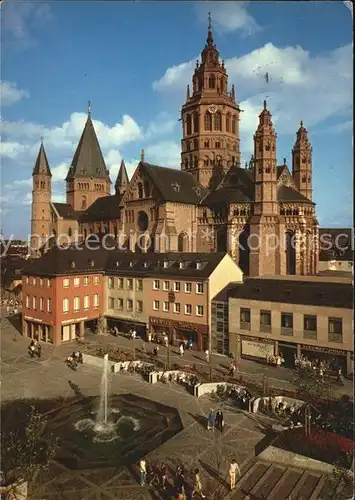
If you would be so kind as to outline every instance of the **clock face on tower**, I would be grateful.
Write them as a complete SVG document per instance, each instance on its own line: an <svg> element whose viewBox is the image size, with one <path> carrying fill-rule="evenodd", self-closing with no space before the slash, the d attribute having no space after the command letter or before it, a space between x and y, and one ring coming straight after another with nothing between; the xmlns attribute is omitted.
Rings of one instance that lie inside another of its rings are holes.
<svg viewBox="0 0 355 500"><path fill-rule="evenodd" d="M210 105L208 109L210 113L214 114L215 113L216 113L218 109L216 105L212 104L213 105Z"/></svg>

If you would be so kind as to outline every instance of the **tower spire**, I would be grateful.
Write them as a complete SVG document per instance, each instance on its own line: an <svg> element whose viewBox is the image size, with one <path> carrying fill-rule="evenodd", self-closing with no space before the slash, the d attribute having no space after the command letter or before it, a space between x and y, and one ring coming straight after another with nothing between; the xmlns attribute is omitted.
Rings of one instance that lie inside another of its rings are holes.
<svg viewBox="0 0 355 500"><path fill-rule="evenodd" d="M207 44L213 44L214 39L213 41L212 26L212 21L211 14L209 11L208 16L208 29Z"/></svg>
<svg viewBox="0 0 355 500"><path fill-rule="evenodd" d="M88 104L87 111L88 117L91 117L91 102L89 99Z"/></svg>
<svg viewBox="0 0 355 500"><path fill-rule="evenodd" d="M144 162L144 149L142 149L141 152L141 162Z"/></svg>

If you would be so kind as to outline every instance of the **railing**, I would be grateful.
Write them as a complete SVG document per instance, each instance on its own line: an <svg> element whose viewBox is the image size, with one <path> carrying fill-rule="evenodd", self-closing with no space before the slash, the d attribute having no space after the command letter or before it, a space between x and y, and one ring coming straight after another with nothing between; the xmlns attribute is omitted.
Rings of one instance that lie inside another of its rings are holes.
<svg viewBox="0 0 355 500"><path fill-rule="evenodd" d="M245 322L241 321L240 324L240 329L245 330L250 330L251 328L251 323L249 322Z"/></svg>
<svg viewBox="0 0 355 500"><path fill-rule="evenodd" d="M271 333L271 325L264 324L260 324L260 332L269 333Z"/></svg>
<svg viewBox="0 0 355 500"><path fill-rule="evenodd" d="M281 335L286 336L293 336L293 328L291 327L281 327Z"/></svg>
<svg viewBox="0 0 355 500"><path fill-rule="evenodd" d="M317 339L317 331L315 330L304 330L303 335L304 338L307 339Z"/></svg>
<svg viewBox="0 0 355 500"><path fill-rule="evenodd" d="M331 342L339 343L343 343L343 335L340 333L328 333L328 341Z"/></svg>

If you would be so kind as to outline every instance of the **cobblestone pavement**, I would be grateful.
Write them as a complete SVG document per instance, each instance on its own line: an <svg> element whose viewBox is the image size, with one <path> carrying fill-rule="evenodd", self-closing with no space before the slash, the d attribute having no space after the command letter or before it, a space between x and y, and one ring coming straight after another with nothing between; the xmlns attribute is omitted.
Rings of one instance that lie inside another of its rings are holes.
<svg viewBox="0 0 355 500"><path fill-rule="evenodd" d="M207 396L198 399L189 394L184 388L173 383L150 385L137 374L112 374L110 391L114 394L131 394L175 408L179 411L183 428L180 432L147 455L148 462L155 463L165 460L171 475L179 463L185 467L189 484L194 467L200 468L203 486L208 499L218 499L247 500L247 494L258 495L250 498L263 498L283 500L287 498L298 499L323 498L314 495L324 489L327 479L319 474L260 462L256 457L255 446L267 436L273 421L266 417L253 415L224 404L223 408L226 424L224 433L206 431L205 416L216 403ZM73 384L79 387L83 396L98 396L102 371L91 366L83 365L74 373L63 362L73 350L75 343L58 346L42 345L42 359L30 359L27 354L28 340L16 335L14 329L4 319L1 340L2 401L21 399L51 399L62 397L66 402L74 399ZM161 498L148 488L139 486L136 466L125 468L110 467L86 470L71 470L55 461L48 471L38 476L31 487L29 500L97 500L101 499L128 500L137 500ZM229 492L227 480L228 463L235 457L243 473L235 491ZM109 337L94 337L95 342L104 344L111 343L132 348L131 340ZM186 355L186 359L206 365L200 353ZM218 358L218 365L228 364L228 360Z"/></svg>

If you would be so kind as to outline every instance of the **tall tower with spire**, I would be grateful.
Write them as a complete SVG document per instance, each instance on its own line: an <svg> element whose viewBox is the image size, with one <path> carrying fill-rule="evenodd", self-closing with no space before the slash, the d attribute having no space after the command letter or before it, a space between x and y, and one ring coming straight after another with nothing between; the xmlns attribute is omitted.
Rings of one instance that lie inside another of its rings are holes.
<svg viewBox="0 0 355 500"><path fill-rule="evenodd" d="M232 165L239 165L240 161L239 126L239 119L240 109L235 99L234 86L229 92L228 85L228 77L224 61L220 61L219 53L214 42L210 14L206 44L201 54L201 62L197 61L192 80L192 90L188 85L186 95L186 101L181 110L181 117L183 128L182 150L181 157L181 169L194 175L200 184L211 189L217 185Z"/></svg>
<svg viewBox="0 0 355 500"><path fill-rule="evenodd" d="M124 160L122 159L120 167L115 184L115 192L117 196L120 195L122 196L128 187L129 181L128 177Z"/></svg>
<svg viewBox="0 0 355 500"><path fill-rule="evenodd" d="M51 178L52 176L43 143L43 139L42 137L39 151L35 165L32 174L33 183L32 198L31 229L31 253L34 254L43 246L47 238L51 233L51 211L50 207L51 195Z"/></svg>
<svg viewBox="0 0 355 500"><path fill-rule="evenodd" d="M281 263L280 234L280 225L278 220L279 206L277 196L276 134L271 119L271 114L265 100L263 109L259 116L259 124L254 137L254 158L253 173L254 195L253 213L250 223L250 276L262 276L268 274L279 274Z"/></svg>
<svg viewBox="0 0 355 500"><path fill-rule="evenodd" d="M300 193L311 201L312 201L312 148L310 143L309 143L307 130L303 127L303 123L301 120L299 130L298 130L295 144L292 151L292 173L295 184Z"/></svg>
<svg viewBox="0 0 355 500"><path fill-rule="evenodd" d="M91 117L91 107L89 101L88 106L88 117L66 178L66 199L75 211L82 211L87 209L94 201L100 197L110 195L111 182L99 144L95 131Z"/></svg>

